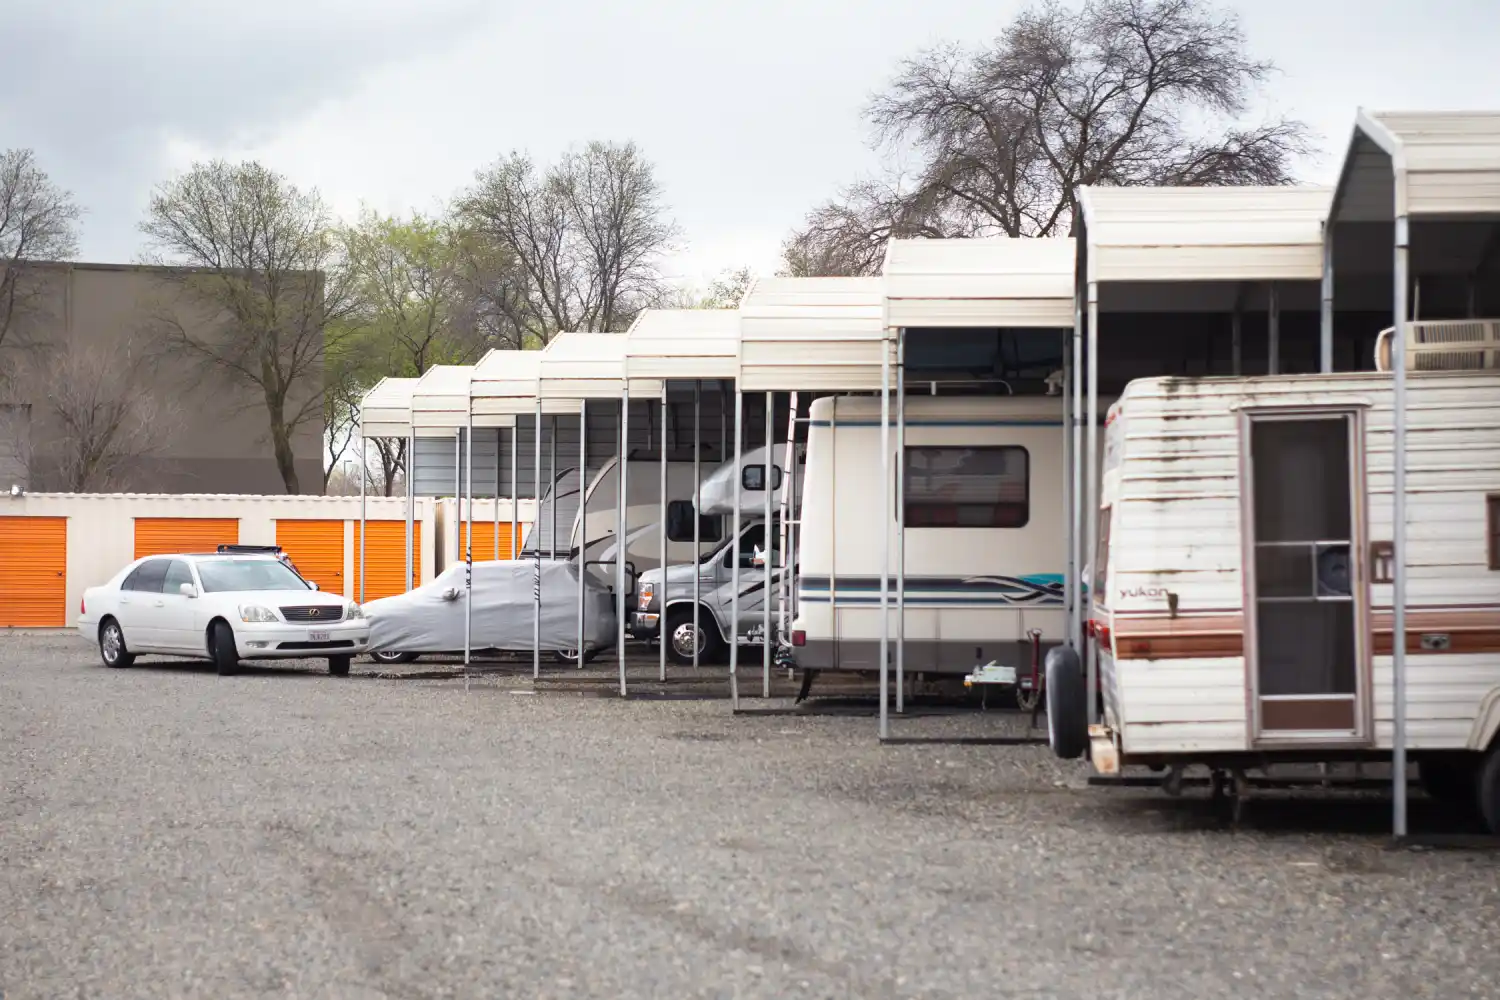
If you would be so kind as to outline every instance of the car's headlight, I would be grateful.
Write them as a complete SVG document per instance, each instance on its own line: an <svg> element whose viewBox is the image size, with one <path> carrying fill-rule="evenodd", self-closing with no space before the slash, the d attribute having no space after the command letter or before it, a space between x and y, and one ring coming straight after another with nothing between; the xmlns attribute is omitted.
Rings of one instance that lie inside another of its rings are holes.
<svg viewBox="0 0 1500 1000"><path fill-rule="evenodd" d="M638 610L647 610L649 607L654 595L654 584L650 583L643 583L640 587L638 595Z"/></svg>
<svg viewBox="0 0 1500 1000"><path fill-rule="evenodd" d="M274 623L279 620L272 610L263 606L253 605L246 605L239 608L241 620L248 623Z"/></svg>
<svg viewBox="0 0 1500 1000"><path fill-rule="evenodd" d="M346 619L353 620L364 619L366 616L360 605L356 603L349 603L346 613Z"/></svg>

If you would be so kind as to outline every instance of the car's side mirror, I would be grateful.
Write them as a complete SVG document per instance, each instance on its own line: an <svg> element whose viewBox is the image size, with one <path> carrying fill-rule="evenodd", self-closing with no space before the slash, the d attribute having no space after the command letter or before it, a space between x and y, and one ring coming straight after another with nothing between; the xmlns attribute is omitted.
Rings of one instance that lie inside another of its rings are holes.
<svg viewBox="0 0 1500 1000"><path fill-rule="evenodd" d="M198 595L197 589L194 584L185 582L179 585L179 593L183 596L189 598L196 598Z"/></svg>
<svg viewBox="0 0 1500 1000"><path fill-rule="evenodd" d="M308 584L311 590L318 591L319 587L317 583L312 581L308 581Z"/></svg>

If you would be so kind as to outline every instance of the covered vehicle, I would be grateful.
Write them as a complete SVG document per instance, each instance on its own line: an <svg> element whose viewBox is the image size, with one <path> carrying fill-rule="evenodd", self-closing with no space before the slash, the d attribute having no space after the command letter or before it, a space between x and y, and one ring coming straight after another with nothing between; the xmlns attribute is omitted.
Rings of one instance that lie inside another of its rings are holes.
<svg viewBox="0 0 1500 1000"><path fill-rule="evenodd" d="M470 648L521 652L533 649L533 589L539 564L541 582L541 649L571 654L578 646L578 569L575 563L558 560L479 561L473 564ZM363 606L371 627L370 649L382 660L411 659L416 654L461 651L465 644L465 566L461 563L449 568L429 583L404 594L371 601ZM586 578L584 596L585 658L614 644L616 635L614 596L591 575Z"/></svg>

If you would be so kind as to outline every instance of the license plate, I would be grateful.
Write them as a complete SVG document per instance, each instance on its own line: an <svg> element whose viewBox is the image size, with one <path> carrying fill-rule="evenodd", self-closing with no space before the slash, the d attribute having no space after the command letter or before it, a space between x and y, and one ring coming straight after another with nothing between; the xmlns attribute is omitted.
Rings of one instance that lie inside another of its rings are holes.
<svg viewBox="0 0 1500 1000"><path fill-rule="evenodd" d="M329 631L309 631L309 641L316 642L322 642L329 641L330 635Z"/></svg>

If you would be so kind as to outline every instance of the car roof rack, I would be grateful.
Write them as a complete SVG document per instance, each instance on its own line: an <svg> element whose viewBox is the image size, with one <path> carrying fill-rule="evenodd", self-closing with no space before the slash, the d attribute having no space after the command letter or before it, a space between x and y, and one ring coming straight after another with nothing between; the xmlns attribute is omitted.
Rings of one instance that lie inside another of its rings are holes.
<svg viewBox="0 0 1500 1000"><path fill-rule="evenodd" d="M219 544L217 548L217 554L267 554L280 555L283 551L280 546L274 545Z"/></svg>

